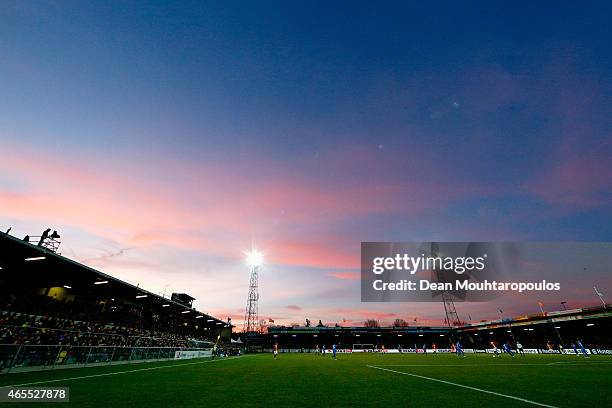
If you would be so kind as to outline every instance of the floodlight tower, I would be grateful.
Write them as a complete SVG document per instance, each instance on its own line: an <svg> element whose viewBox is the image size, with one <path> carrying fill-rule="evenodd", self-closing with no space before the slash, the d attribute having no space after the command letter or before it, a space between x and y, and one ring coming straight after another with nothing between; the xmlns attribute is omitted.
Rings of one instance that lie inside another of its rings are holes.
<svg viewBox="0 0 612 408"><path fill-rule="evenodd" d="M245 311L244 326L243 330L245 334L259 333L258 310L258 302L259 298L258 287L258 278L259 270L262 264L263 259L263 255L259 252L255 250L252 250L247 253L247 264L250 269L250 281L246 307Z"/></svg>
<svg viewBox="0 0 612 408"><path fill-rule="evenodd" d="M446 319L445 317L446 322L449 327L458 326L462 324L458 316L451 293L447 290L441 291L441 296L445 311ZM435 281L439 283L446 283L447 279L444 272L435 268L433 272ZM431 257L439 257L439 247L437 243L431 242Z"/></svg>

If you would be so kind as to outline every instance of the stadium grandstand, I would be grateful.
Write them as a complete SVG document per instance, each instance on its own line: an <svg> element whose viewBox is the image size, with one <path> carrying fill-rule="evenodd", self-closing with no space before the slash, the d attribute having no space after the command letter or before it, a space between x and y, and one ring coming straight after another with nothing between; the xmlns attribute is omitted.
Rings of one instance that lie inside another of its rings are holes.
<svg viewBox="0 0 612 408"><path fill-rule="evenodd" d="M434 344L437 351L450 351L457 341L461 341L468 351L485 352L492 350L491 342L499 346L505 342L516 348L517 342L532 353L573 353L573 347L579 339L593 354L612 354L612 305L603 305L596 307L580 308L480 322L451 328L446 326L422 327L417 326L401 327L345 327L337 326L297 327L274 326L268 327L269 345L277 343L287 352L313 352L316 348L329 347L334 344L344 351L380 351L417 352L432 351Z"/></svg>
<svg viewBox="0 0 612 408"><path fill-rule="evenodd" d="M0 232L0 372L35 369L39 367L63 367L139 361L144 360L199 356L203 352L210 351L214 343L230 342L232 327L230 323L201 312L192 307L193 298L185 293L175 294L170 299L125 282L56 253L57 245L43 245L43 238L36 244Z"/></svg>

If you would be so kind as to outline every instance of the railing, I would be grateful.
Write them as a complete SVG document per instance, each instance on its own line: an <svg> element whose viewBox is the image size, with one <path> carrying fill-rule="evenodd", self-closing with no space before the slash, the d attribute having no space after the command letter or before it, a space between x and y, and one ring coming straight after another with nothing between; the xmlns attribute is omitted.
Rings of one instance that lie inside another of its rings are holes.
<svg viewBox="0 0 612 408"><path fill-rule="evenodd" d="M176 351L195 351L206 352L210 349L194 348L166 347L136 347L102 346L36 345L24 345L0 344L0 374L16 372L33 371L94 366L132 363L148 361L170 360L175 359Z"/></svg>

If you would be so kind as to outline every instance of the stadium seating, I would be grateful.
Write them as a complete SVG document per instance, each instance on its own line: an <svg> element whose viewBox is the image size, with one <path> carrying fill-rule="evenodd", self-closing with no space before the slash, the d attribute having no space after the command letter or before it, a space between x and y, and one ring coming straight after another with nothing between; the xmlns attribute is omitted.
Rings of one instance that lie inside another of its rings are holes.
<svg viewBox="0 0 612 408"><path fill-rule="evenodd" d="M64 303L45 296L19 297L9 295L4 297L0 303L0 344L23 344L111 346L166 347L187 347L190 339L204 341L209 340L205 337L195 336L186 330L158 330L139 328L133 314L124 309L124 313L101 314L84 303Z"/></svg>

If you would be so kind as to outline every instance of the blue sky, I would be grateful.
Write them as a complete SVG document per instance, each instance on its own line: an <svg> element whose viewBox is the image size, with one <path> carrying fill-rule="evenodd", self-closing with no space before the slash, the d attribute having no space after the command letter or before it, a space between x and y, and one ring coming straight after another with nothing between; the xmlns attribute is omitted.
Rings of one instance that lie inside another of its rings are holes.
<svg viewBox="0 0 612 408"><path fill-rule="evenodd" d="M611 6L604 2L546 4L521 2L406 4L402 2L301 3L167 2L13 2L0 9L0 151L0 223L24 235L51 225L64 231L64 253L131 281L147 281L154 291L193 289L200 308L239 317L247 291L242 251L253 243L266 252L270 283L262 291L262 312L283 322L311 319L359 321L371 316L417 314L426 319L439 319L440 310L412 305L360 305L356 279L359 241L487 240L610 241L612 190L612 33L607 19ZM528 307L517 301L510 306L521 312ZM594 299L575 297L586 304Z"/></svg>

